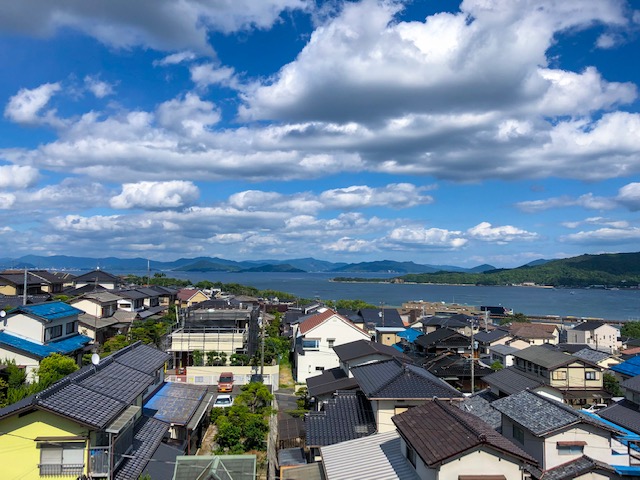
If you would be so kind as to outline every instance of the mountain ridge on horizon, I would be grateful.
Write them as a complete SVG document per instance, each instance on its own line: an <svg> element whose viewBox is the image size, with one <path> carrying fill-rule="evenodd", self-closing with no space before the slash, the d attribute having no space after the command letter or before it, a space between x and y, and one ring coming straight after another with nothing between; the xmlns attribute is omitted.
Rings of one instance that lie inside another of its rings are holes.
<svg viewBox="0 0 640 480"><path fill-rule="evenodd" d="M105 257L106 258L79 257L64 255L43 256L35 255L26 255L18 258L0 257L0 269L41 269L90 271L96 269L120 271L125 270L180 271L208 271L231 272L274 271L345 273L431 273L441 271L468 272L480 272L496 268L486 264L470 268L445 265L417 264L413 262L386 260L353 263L324 261L309 257L295 259L275 260L277 259L237 261L214 257L180 258L166 263L139 257L133 258Z"/></svg>

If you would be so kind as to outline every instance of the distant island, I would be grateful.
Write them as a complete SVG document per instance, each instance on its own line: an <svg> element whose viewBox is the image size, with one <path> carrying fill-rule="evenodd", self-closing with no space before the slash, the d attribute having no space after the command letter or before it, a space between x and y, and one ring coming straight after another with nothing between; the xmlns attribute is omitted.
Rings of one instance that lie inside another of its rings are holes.
<svg viewBox="0 0 640 480"><path fill-rule="evenodd" d="M585 255L564 259L538 262L511 269L493 269L477 273L444 271L428 273L408 274L396 277L380 279L349 277L336 277L332 281L357 282L415 283L459 285L500 286L508 285L529 286L547 286L559 288L640 288L640 253L620 253L618 254Z"/></svg>

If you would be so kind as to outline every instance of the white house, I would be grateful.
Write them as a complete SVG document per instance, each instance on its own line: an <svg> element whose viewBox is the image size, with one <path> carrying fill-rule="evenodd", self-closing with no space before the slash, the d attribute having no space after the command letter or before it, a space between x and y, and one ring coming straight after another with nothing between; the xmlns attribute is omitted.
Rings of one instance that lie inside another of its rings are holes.
<svg viewBox="0 0 640 480"><path fill-rule="evenodd" d="M32 379L32 374L38 367L41 360L53 353L68 355L79 356L86 345L91 342L91 338L78 334L78 316L83 312L63 302L58 301L20 306L7 312L0 324L0 358L15 361L17 365L25 368L28 380Z"/></svg>
<svg viewBox="0 0 640 480"><path fill-rule="evenodd" d="M305 382L307 378L321 374L323 370L339 367L339 356L334 352L333 347L358 340L370 340L369 334L356 326L351 321L330 309L324 309L323 311L305 318L296 326L294 333L294 361L296 378L296 382Z"/></svg>
<svg viewBox="0 0 640 480"><path fill-rule="evenodd" d="M567 331L567 343L574 344L584 344L594 349L610 353L617 353L621 345L620 336L620 331L616 328L606 323L598 321L587 321L579 324Z"/></svg>

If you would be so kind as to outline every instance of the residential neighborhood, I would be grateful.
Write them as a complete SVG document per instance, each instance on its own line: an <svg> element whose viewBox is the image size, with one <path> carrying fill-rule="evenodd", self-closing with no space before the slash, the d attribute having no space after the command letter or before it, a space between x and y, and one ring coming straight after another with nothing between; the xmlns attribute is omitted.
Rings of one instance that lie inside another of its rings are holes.
<svg viewBox="0 0 640 480"><path fill-rule="evenodd" d="M205 478L252 479L465 479L611 479L640 477L640 352L618 325L592 320L563 324L495 316L470 308L422 312L422 308L391 307L347 309L317 300L303 304L226 292L218 287L134 285L125 278L98 270L77 276L35 272L1 272L0 376L3 407L0 411L0 459L5 479L69 478L76 479L184 480ZM232 443L233 422L260 411L266 422L254 434L236 432L240 443ZM66 358L73 368L51 378L49 363L51 358Z"/></svg>

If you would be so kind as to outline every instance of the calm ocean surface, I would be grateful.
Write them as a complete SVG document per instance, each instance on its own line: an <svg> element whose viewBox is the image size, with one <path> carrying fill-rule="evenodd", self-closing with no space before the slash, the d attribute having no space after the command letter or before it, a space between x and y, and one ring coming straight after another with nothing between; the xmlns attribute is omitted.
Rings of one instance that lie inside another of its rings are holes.
<svg viewBox="0 0 640 480"><path fill-rule="evenodd" d="M415 300L438 301L476 306L483 305L501 305L529 315L552 315L601 318L612 320L640 320L640 290L554 289L527 287L499 287L399 284L353 283L337 283L329 280L337 275L333 273L227 273L165 272L168 277L188 279L195 283L202 280L227 283L237 283L263 289L271 289L290 293L301 298L326 300L360 299L375 305L400 306L405 302ZM353 274L353 276L383 278L383 274ZM143 277L147 272L132 272Z"/></svg>

